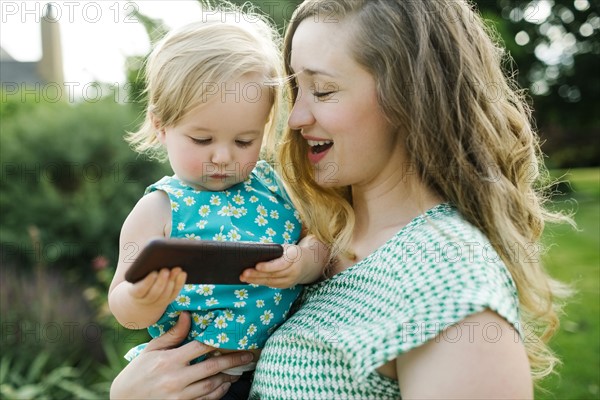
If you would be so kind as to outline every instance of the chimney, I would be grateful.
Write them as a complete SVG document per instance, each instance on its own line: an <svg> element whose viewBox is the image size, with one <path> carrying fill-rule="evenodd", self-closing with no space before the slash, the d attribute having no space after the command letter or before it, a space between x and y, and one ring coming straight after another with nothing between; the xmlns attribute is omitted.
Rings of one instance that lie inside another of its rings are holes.
<svg viewBox="0 0 600 400"><path fill-rule="evenodd" d="M38 72L42 80L46 83L56 83L62 87L64 83L61 43L60 36L60 29L57 16L57 12L53 9L52 2L45 5L45 14L42 18L41 23L42 53L42 57L38 65Z"/></svg>

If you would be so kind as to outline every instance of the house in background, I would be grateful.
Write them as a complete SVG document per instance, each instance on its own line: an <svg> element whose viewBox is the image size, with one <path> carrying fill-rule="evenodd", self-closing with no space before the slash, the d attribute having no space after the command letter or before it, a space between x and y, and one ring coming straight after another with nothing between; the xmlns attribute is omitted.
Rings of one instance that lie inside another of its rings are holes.
<svg viewBox="0 0 600 400"><path fill-rule="evenodd" d="M31 62L23 62L15 60L10 54L0 47L0 83L2 88L13 91L16 89L41 86L49 84L58 85L62 88L64 85L64 80L59 23L54 10L51 4L48 4L44 7L45 13L40 22L42 45L42 56L39 61Z"/></svg>

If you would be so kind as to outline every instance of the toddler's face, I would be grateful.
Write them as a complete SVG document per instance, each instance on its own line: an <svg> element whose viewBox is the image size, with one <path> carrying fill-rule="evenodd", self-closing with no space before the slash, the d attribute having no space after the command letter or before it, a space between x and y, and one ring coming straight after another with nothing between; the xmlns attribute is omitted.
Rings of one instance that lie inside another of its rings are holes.
<svg viewBox="0 0 600 400"><path fill-rule="evenodd" d="M207 97L201 104L190 111L174 126L165 127L159 130L158 137L166 148L171 166L177 177L187 184L200 190L221 191L247 179L258 159L265 127L272 107L272 95L258 74L246 74L238 79L221 84L206 84Z"/></svg>

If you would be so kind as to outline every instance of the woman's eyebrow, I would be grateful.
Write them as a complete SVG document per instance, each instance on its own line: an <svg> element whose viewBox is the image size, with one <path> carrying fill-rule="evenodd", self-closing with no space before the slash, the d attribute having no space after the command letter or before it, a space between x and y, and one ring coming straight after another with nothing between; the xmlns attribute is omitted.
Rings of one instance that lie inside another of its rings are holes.
<svg viewBox="0 0 600 400"><path fill-rule="evenodd" d="M336 74L322 70L318 69L310 68L303 67L299 72L294 72L293 68L289 67L292 73L293 74L288 77L288 79L293 79L300 74L304 73L311 77L316 75L320 75L335 78Z"/></svg>

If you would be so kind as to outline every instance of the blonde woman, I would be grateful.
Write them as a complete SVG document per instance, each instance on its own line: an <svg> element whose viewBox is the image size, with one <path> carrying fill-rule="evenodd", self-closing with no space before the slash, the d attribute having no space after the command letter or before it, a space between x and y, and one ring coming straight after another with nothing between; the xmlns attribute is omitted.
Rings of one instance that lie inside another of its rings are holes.
<svg viewBox="0 0 600 400"><path fill-rule="evenodd" d="M557 327L556 296L562 293L540 265L539 239L546 221L563 219L544 210L542 196L535 188L544 166L526 102L501 67L504 55L468 2L460 0L305 0L296 11L288 27L283 50L287 72L294 82L293 106L279 150L282 173L303 220L322 242L332 245L328 279L306 287L293 314L267 341L255 374L250 398L277 399L520 398L533 398L533 382L551 372L557 360L545 343ZM195 396L219 397L207 385L221 383L215 365L206 365L197 375ZM130 393L123 380L132 376L132 368L117 379L114 393ZM151 371L156 362L149 356L145 363L136 365L135 371ZM184 393L191 387L179 381L171 393ZM260 273L249 269L244 274L249 282ZM223 365L243 361L222 358ZM176 363L176 354L169 353L169 361Z"/></svg>
<svg viewBox="0 0 600 400"><path fill-rule="evenodd" d="M273 242L292 245L300 240L302 225L275 172L265 161L258 161L265 132L274 127L280 95L281 59L274 32L266 22L248 13L236 11L206 14L201 20L171 32L153 50L146 67L149 105L145 124L128 138L137 151L159 157L167 157L175 175L163 178L149 187L126 219L121 232L119 261L109 294L109 306L118 321L126 327L147 328L153 337L161 336L174 325L181 311L190 311L193 321L187 340L200 342L221 353L243 350L253 351L256 359L270 333L285 320L291 305L301 291L299 284L315 281L323 271L322 264L306 253L293 264L283 256L272 263L262 263L257 266L265 277L262 282L270 285L212 285L200 282L184 285L187 275L179 268L152 273L133 285L123 279L132 261L132 248L140 249L153 238L164 237L198 240ZM231 375L242 375L228 396L246 397L250 388L253 363L225 371ZM139 345L126 354L128 361L137 358L146 345ZM305 237L301 245L309 247L315 243L312 237Z"/></svg>

